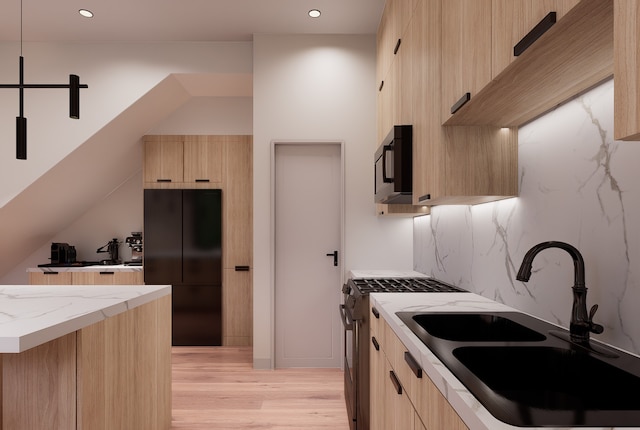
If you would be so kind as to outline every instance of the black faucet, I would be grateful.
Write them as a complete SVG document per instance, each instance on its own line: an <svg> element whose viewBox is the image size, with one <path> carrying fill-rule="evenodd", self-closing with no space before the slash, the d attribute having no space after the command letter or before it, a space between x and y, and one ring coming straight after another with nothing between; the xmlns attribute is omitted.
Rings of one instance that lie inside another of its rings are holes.
<svg viewBox="0 0 640 430"><path fill-rule="evenodd" d="M573 246L563 242L553 241L543 242L531 248L526 254L516 277L517 280L527 282L530 278L533 259L542 250L553 247L562 249L568 252L572 257L574 264L575 279L573 289L573 301L570 325L570 340L581 345L588 345L590 333L601 334L604 329L602 325L593 323L593 317L599 306L594 304L587 315L586 302L587 289L585 285L585 278L584 261L579 251Z"/></svg>

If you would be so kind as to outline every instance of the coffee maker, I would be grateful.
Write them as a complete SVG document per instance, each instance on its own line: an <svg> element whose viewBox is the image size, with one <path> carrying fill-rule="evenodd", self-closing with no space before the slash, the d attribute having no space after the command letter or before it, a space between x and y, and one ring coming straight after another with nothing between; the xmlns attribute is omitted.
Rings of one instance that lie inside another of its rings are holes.
<svg viewBox="0 0 640 430"><path fill-rule="evenodd" d="M132 252L132 256L131 261L128 261L124 264L131 265L142 265L143 257L143 247L142 232L132 232L130 236L125 239L125 241L130 248Z"/></svg>
<svg viewBox="0 0 640 430"><path fill-rule="evenodd" d="M118 250L120 243L117 238L114 238L105 245L97 249L96 253L109 253L109 258L100 261L100 264L105 265L117 265L122 263L118 256Z"/></svg>

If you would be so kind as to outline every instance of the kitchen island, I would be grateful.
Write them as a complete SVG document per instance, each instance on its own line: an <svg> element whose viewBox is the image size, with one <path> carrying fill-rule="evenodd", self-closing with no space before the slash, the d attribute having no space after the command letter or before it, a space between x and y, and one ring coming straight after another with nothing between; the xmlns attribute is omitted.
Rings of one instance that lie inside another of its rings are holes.
<svg viewBox="0 0 640 430"><path fill-rule="evenodd" d="M371 293L370 298L371 305L381 317L372 329L372 335L380 341L378 347L382 350L382 345L386 347L385 351L392 367L395 363L400 380L404 377L403 385L417 411L416 415L427 409L429 413L423 415L429 419L440 413L447 416L448 423L443 428L478 430L514 430L521 427L512 426L495 418L465 386L412 331L396 314L396 312L496 312L519 312L512 308L472 293ZM414 375L409 370L404 376L402 367L406 365L404 351L411 355L427 376L422 379L414 379ZM574 428L601 430L606 427L581 427ZM607 429L614 430L622 427L606 426ZM388 402L379 404L380 407L389 407ZM422 391L419 387L426 384L428 388ZM571 429L575 427L544 427ZM425 421L425 428L431 428ZM627 426L623 428L640 428ZM428 406L425 402L433 403Z"/></svg>
<svg viewBox="0 0 640 430"><path fill-rule="evenodd" d="M78 429L104 430L119 429L169 429L171 424L171 286L110 285L0 286L0 307L1 425L1 430Z"/></svg>

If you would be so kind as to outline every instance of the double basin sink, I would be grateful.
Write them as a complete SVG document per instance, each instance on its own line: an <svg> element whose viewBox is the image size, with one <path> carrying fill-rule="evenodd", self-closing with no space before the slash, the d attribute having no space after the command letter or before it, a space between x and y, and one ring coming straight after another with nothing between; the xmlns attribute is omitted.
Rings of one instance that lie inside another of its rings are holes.
<svg viewBox="0 0 640 430"><path fill-rule="evenodd" d="M511 425L527 427L611 427L640 426L640 358L592 341L590 348L564 340L568 332L539 319L517 312L448 313L397 312L398 316L413 332L496 418Z"/></svg>

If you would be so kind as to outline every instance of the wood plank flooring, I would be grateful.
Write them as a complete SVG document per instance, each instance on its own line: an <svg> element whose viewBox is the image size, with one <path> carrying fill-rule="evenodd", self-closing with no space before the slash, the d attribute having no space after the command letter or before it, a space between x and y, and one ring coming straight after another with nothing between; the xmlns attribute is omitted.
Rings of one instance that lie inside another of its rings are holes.
<svg viewBox="0 0 640 430"><path fill-rule="evenodd" d="M343 372L339 369L297 369L253 370L252 365L252 349L248 347L173 347L172 429L213 429L217 430L232 429L311 430L349 430L343 391Z"/></svg>

